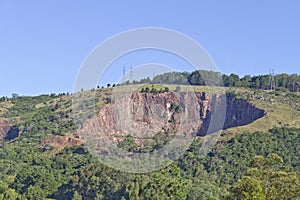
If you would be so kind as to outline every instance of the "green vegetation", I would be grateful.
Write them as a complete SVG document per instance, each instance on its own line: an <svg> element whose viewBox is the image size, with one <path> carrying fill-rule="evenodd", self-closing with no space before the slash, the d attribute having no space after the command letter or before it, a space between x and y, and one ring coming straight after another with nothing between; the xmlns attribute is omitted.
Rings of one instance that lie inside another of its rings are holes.
<svg viewBox="0 0 300 200"><path fill-rule="evenodd" d="M270 75L265 75L253 76L247 75L241 78L237 74L232 74L228 75L224 74L223 75L218 72L209 71L203 70L197 70L191 73L187 72L171 72L162 74L155 76L152 80L148 77L147 79L143 79L139 81L135 81L134 84L146 84L144 83L153 84L166 84L189 85L194 85L201 86L205 85L212 86L238 87L242 87L267 90L271 88L270 79L271 79ZM300 76L296 74L289 75L287 74L279 74L274 76L274 84L271 89L275 88L280 91L287 91L296 92L300 91Z"/></svg>
<svg viewBox="0 0 300 200"><path fill-rule="evenodd" d="M154 87L156 86L152 85L151 88L147 87L144 88L143 86L140 91L142 93L151 93L155 94L160 93L168 92L171 90L167 87L159 86Z"/></svg>
<svg viewBox="0 0 300 200"><path fill-rule="evenodd" d="M1 172L1 195L6 199L15 199L20 196L24 199L43 199L47 198L62 199L111 199L147 199L152 198L197 199L201 198L212 199L246 199L255 195L263 198L272 194L274 197L268 199L277 199L281 194L285 194L287 199L292 199L299 193L300 151L300 129L278 128L265 133L257 133L242 135L230 140L225 144L218 144L206 157L200 157L199 147L203 139L197 138L184 156L170 166L155 172L146 174L130 174L117 171L103 165L96 160L82 147L68 147L56 154L49 154L49 151L40 146L17 141L11 144L3 143L0 153L1 159L0 168ZM263 159L269 155L279 163ZM132 149L132 142L130 137L126 142ZM122 143L123 147L126 147L126 143ZM274 153L280 155L274 157ZM267 184L271 181L272 185Z"/></svg>
<svg viewBox="0 0 300 200"><path fill-rule="evenodd" d="M231 194L226 199L262 199L260 200L268 199L272 200L279 199L299 199L300 195L300 177L295 173L286 171L283 167L283 161L281 157L276 154L271 154L266 158L259 156L255 157L252 164L252 168L248 169L246 175L239 180L230 190Z"/></svg>
<svg viewBox="0 0 300 200"><path fill-rule="evenodd" d="M231 88L226 91L233 94L237 98L242 98L246 100L258 108L260 108L266 111L266 116L252 123L245 126L239 127L235 127L228 130L229 132L233 132L237 134L247 132L263 131L267 131L275 127L295 127L300 128L300 95L296 93L286 92L281 92L277 91L275 92L244 88Z"/></svg>
<svg viewBox="0 0 300 200"><path fill-rule="evenodd" d="M118 146L118 147L130 152L135 152L137 150L138 146L135 142L135 141L134 137L129 135L130 136L126 136L124 140L121 142L119 142L117 146Z"/></svg>
<svg viewBox="0 0 300 200"><path fill-rule="evenodd" d="M73 146L58 144L54 146L42 143L46 137L58 136L74 135L75 125L72 114L72 97L66 94L56 95L43 95L36 97L28 97L16 96L12 98L0 98L0 119L19 129L21 133L20 137L10 140L0 139L0 199L10 200L17 199L81 199L298 199L300 195L300 107L300 99L298 94L285 91L269 92L246 88L231 88L228 92L237 97L245 99L256 106L267 111L267 115L251 124L241 127L236 127L223 131L218 143L207 155L201 156L200 148L205 138L197 137L184 155L169 166L151 173L139 174L131 174L115 170L100 163L88 150L84 145ZM127 135L117 146L132 152L151 152L162 147L170 141L174 135L167 132L159 132L140 148L135 138ZM132 91L126 86L96 90L96 110L113 100L111 98L113 90ZM149 92L164 90L177 91L184 91L191 86L175 84L173 85L160 85L152 84L139 87L139 91L148 87ZM169 111L181 112L181 105L172 104ZM206 91L206 86L192 86L195 91ZM88 91L79 94L89 96ZM185 77L191 76L186 73Z"/></svg>

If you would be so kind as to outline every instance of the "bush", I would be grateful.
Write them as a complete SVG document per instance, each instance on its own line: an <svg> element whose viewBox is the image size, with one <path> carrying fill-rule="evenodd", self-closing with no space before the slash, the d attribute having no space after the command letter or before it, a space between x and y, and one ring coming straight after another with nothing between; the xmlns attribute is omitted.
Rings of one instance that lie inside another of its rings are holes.
<svg viewBox="0 0 300 200"><path fill-rule="evenodd" d="M176 86L175 92L180 92L181 91L181 87L180 86Z"/></svg>

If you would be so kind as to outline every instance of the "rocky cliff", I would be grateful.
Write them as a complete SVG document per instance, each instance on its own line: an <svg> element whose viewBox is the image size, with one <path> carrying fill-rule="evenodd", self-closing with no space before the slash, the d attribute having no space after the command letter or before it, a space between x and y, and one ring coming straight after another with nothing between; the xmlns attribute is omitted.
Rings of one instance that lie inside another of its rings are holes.
<svg viewBox="0 0 300 200"><path fill-rule="evenodd" d="M6 137L6 133L10 130L11 126L9 126L7 122L5 120L1 119L0 120L0 138L4 138Z"/></svg>
<svg viewBox="0 0 300 200"><path fill-rule="evenodd" d="M113 142L123 141L124 137L130 135L139 140L150 138L159 132L167 133L178 133L187 137L196 135L203 136L221 129L245 125L265 115L265 111L255 107L242 99L236 99L229 95L211 94L200 92L170 92L168 93L153 94L151 93L135 93L115 99L112 99L112 103L107 105L98 113L97 117L91 119L87 121L80 132L80 135L83 140L88 140L95 137L103 139L103 135Z"/></svg>

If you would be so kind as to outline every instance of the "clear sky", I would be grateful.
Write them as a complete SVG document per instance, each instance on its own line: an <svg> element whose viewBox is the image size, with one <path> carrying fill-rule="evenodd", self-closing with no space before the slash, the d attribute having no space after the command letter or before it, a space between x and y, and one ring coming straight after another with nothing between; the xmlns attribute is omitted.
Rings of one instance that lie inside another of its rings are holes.
<svg viewBox="0 0 300 200"><path fill-rule="evenodd" d="M205 48L217 65L220 71L227 74L236 73L242 76L248 74L265 74L269 72L269 68L274 68L276 73L300 73L300 1L296 0L282 1L272 0L266 1L256 0L246 1L216 0L202 1L198 0L190 1L160 0L118 0L91 0L87 1L65 0L28 0L24 1L8 0L0 0L0 67L1 71L0 84L0 96L11 96L12 92L22 95L34 95L46 93L72 92L74 80L81 64L95 46L109 37L122 31L135 28L146 27L162 27L176 30L190 36ZM122 74L121 67L118 73Z"/></svg>

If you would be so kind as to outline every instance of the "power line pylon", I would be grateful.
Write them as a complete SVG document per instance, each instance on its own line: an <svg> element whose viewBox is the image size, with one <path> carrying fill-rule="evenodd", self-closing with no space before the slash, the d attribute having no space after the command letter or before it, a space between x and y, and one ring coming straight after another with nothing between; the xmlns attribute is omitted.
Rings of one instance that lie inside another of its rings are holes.
<svg viewBox="0 0 300 200"><path fill-rule="evenodd" d="M270 68L269 81L270 90L271 92L275 90L275 84L274 73L274 69L272 68Z"/></svg>

